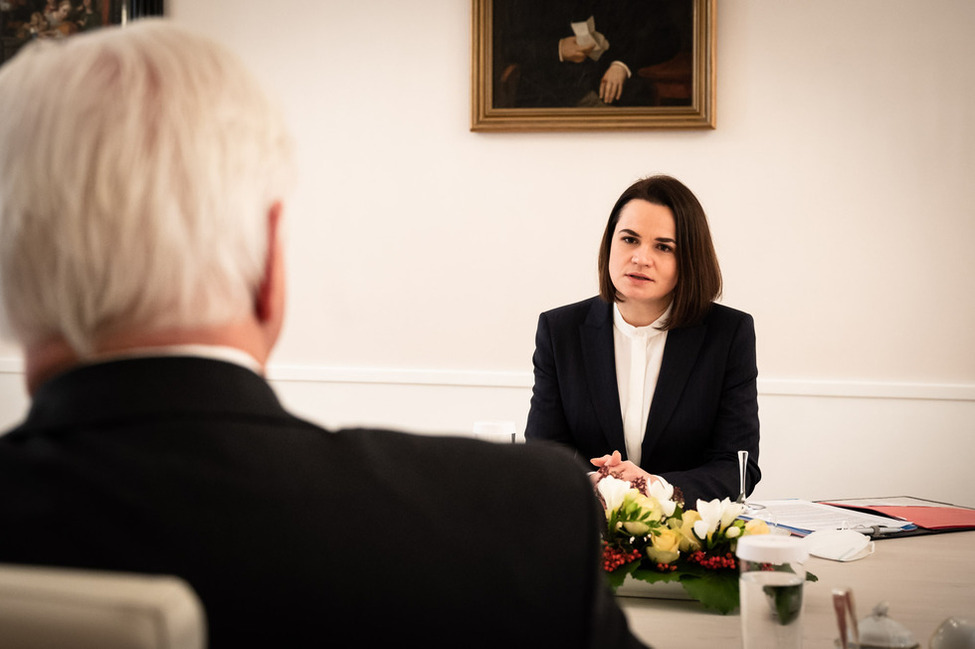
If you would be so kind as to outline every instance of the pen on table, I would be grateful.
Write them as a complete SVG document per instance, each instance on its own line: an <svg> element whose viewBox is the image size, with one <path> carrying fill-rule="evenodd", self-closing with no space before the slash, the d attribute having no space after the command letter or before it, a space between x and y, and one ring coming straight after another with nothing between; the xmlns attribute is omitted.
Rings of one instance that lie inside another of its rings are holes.
<svg viewBox="0 0 975 649"><path fill-rule="evenodd" d="M881 537L898 533L905 531L905 529L901 527L892 527L876 525L866 527L868 536L874 538Z"/></svg>

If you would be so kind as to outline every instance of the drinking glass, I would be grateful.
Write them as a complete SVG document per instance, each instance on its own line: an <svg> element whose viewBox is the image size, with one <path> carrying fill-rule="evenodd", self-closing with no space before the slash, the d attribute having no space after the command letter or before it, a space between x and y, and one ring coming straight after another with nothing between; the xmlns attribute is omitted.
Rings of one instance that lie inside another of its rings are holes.
<svg viewBox="0 0 975 649"><path fill-rule="evenodd" d="M804 565L809 555L802 539L789 536L755 535L740 538L736 548L740 569L739 584L742 643L743 649L802 649L802 638L803 589L806 576Z"/></svg>
<svg viewBox="0 0 975 649"><path fill-rule="evenodd" d="M516 430L515 423L511 421L479 421L474 423L473 430L473 436L478 439L499 443L514 443L516 440Z"/></svg>
<svg viewBox="0 0 975 649"><path fill-rule="evenodd" d="M765 508L765 506L757 503L746 501L746 480L748 453L747 449L738 451L739 471L739 484L740 488L738 497L736 501L737 503L745 505L745 515L750 515L757 511Z"/></svg>

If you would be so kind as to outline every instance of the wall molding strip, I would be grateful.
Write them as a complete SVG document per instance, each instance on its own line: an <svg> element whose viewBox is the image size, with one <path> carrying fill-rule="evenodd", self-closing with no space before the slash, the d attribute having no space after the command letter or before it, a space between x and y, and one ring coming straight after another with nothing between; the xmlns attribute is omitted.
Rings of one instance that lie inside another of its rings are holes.
<svg viewBox="0 0 975 649"><path fill-rule="evenodd" d="M272 363L268 369L268 378L275 382L304 382L348 384L399 385L508 389L530 389L533 382L531 372L472 370L456 370L344 367ZM975 384L874 381L868 380L779 378L760 378L758 382L759 394L765 396L780 396L975 401ZM22 360L14 358L0 358L0 374L21 374L23 370Z"/></svg>

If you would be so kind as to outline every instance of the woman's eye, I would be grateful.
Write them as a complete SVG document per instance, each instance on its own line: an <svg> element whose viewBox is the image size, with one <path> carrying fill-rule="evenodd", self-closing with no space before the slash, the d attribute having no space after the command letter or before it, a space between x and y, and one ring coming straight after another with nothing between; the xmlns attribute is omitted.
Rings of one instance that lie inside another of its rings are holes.
<svg viewBox="0 0 975 649"><path fill-rule="evenodd" d="M636 238L631 236L625 236L620 239L625 243L628 244L634 244L638 242Z"/></svg>
<svg viewBox="0 0 975 649"><path fill-rule="evenodd" d="M668 244L659 243L661 244L657 244L657 249L660 250L664 252L673 252L673 247Z"/></svg>

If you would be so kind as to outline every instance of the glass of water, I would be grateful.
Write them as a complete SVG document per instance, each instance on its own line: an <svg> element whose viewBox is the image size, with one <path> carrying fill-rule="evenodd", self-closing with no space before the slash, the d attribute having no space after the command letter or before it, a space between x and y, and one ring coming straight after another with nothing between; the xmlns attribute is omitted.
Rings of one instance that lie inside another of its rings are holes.
<svg viewBox="0 0 975 649"><path fill-rule="evenodd" d="M808 558L808 551L801 538L773 535L754 535L740 538L736 550L740 566L739 585L743 649L801 649L802 643L803 586L806 579L805 562Z"/></svg>
<svg viewBox="0 0 975 649"><path fill-rule="evenodd" d="M476 421L473 427L473 436L478 439L499 443L516 443L516 429L514 421Z"/></svg>

